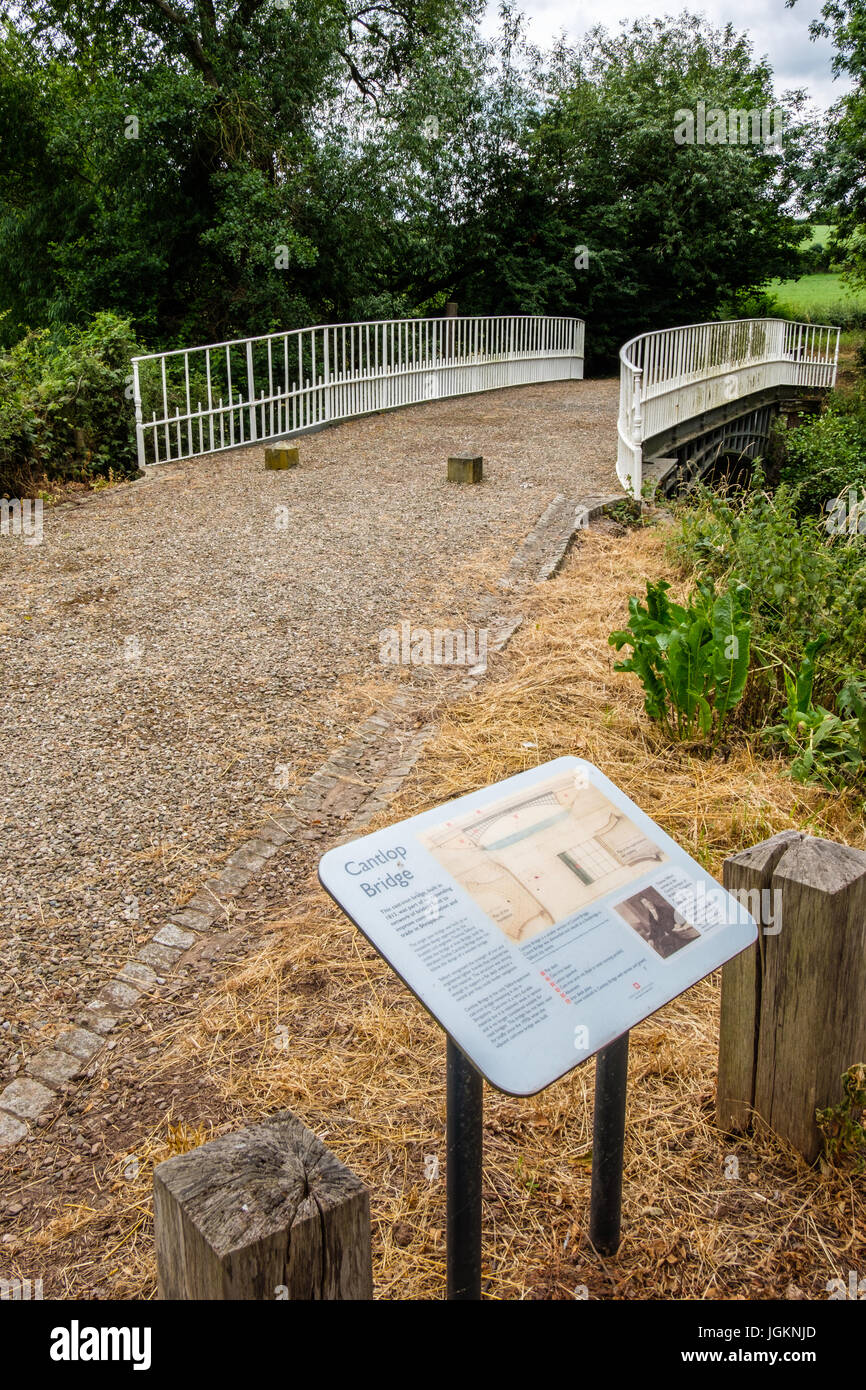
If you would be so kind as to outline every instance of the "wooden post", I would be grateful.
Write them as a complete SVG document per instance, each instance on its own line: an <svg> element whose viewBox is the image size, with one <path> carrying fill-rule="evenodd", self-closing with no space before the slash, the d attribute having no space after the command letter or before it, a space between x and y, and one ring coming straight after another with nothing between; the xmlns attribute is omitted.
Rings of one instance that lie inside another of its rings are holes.
<svg viewBox="0 0 866 1390"><path fill-rule="evenodd" d="M840 1076L866 1055L866 852L796 832L786 832L726 860L723 883L757 919L761 936L756 947L739 955L723 967L717 1110L717 1122L725 1132L747 1128L753 1112L813 1163L821 1151L821 1137L815 1121L815 1110L841 1101Z"/></svg>
<svg viewBox="0 0 866 1390"><path fill-rule="evenodd" d="M482 456L459 455L449 457L447 461L447 480L453 482L475 484L481 483L483 479L483 461Z"/></svg>
<svg viewBox="0 0 866 1390"><path fill-rule="evenodd" d="M265 451L265 470L283 470L299 466L299 447L283 443L266 446Z"/></svg>
<svg viewBox="0 0 866 1390"><path fill-rule="evenodd" d="M159 1293L164 1300L348 1300L373 1298L369 1190L292 1114L285 1110L237 1134L229 1134L158 1165L154 1173L154 1203Z"/></svg>

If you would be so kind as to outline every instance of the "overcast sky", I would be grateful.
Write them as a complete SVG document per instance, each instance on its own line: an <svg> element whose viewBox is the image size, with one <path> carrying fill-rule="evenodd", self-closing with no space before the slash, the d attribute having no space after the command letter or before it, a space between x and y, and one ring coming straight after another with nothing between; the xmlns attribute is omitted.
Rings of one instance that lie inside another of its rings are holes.
<svg viewBox="0 0 866 1390"><path fill-rule="evenodd" d="M528 30L531 40L543 46L564 30L569 39L577 39L598 22L614 31L622 19L632 20L640 16L655 18L688 11L705 14L712 25L719 27L730 21L738 32L749 33L756 57L767 57L775 75L777 91L805 87L819 107L828 107L849 86L844 78L834 81L831 70L832 44L826 40L811 41L808 30L810 20L819 17L823 0L798 0L792 9L785 8L785 0L701 0L691 5L662 0L605 0L604 5L584 0L518 0L529 21ZM495 27L496 3L490 0L486 28Z"/></svg>

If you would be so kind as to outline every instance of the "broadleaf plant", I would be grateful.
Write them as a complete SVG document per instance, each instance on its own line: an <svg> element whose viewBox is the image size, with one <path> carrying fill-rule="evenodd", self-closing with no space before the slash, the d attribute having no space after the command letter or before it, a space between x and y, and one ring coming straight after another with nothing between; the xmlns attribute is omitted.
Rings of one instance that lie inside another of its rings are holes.
<svg viewBox="0 0 866 1390"><path fill-rule="evenodd" d="M718 596L711 581L701 580L684 606L669 598L669 582L663 580L647 583L646 606L633 596L629 601L629 627L613 632L608 640L619 652L625 645L633 648L630 656L615 664L615 669L635 673L644 684L646 713L663 726L670 737L680 740L708 739L717 743L729 714L743 698L749 669L751 632L749 588L739 585Z"/></svg>

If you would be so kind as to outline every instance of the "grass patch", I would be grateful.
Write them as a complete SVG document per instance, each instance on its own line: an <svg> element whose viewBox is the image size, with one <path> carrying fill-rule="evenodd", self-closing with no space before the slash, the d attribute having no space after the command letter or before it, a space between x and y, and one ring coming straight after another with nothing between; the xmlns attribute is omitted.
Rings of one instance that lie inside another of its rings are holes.
<svg viewBox="0 0 866 1390"><path fill-rule="evenodd" d="M766 290L775 299L775 312L784 318L836 325L848 330L866 325L866 289L855 288L839 273L821 273L804 276L796 280L770 282Z"/></svg>

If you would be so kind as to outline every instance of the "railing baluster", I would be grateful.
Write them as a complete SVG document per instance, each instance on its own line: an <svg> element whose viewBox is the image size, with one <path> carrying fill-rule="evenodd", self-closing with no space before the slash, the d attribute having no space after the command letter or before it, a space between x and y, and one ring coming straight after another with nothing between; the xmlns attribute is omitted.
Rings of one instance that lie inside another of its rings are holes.
<svg viewBox="0 0 866 1390"><path fill-rule="evenodd" d="M170 438L168 420L168 402L165 358L164 354L161 358L163 409L163 419L165 423L166 455L166 460L171 458Z"/></svg>
<svg viewBox="0 0 866 1390"><path fill-rule="evenodd" d="M188 454L191 457L193 453L192 430L192 415L189 372L189 356L188 352L184 352L184 369L185 391L187 418L187 432Z"/></svg>
<svg viewBox="0 0 866 1390"><path fill-rule="evenodd" d="M206 348L206 372L208 403L209 431L211 451L214 447L214 436L213 403L211 373L211 369L210 348Z"/></svg>
<svg viewBox="0 0 866 1390"><path fill-rule="evenodd" d="M255 389L252 344L252 340L246 340L247 385L249 408L250 441L255 441L257 437L255 406Z"/></svg>
<svg viewBox="0 0 866 1390"><path fill-rule="evenodd" d="M133 395L138 456L147 460L147 430L152 431L155 462L193 456L302 431L316 424L425 399L537 380L558 379L574 369L558 365L560 357L583 357L584 322L562 316L474 316L412 318L315 327L133 358ZM144 424L141 364L158 363L163 413ZM207 402L193 410L193 373L189 359L192 352L203 352ZM234 390L232 353L242 348L247 391ZM224 352L224 364L215 381L213 351ZM294 381L289 338L297 342L297 375ZM256 370L263 376L267 357L267 388L256 389ZM830 350L829 335L824 335L813 352ZM282 341L282 365L275 357L274 340ZM214 388L223 375L225 390L217 399ZM176 398L181 393L186 405L183 416ZM170 395L176 401L174 418L170 413ZM428 373L440 384L431 391ZM533 366L544 359L546 367Z"/></svg>

